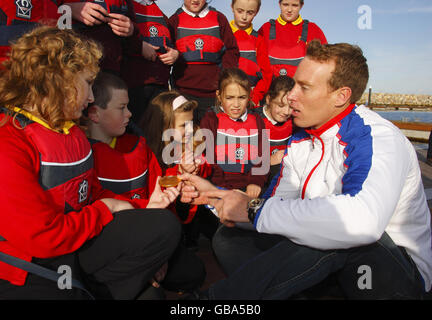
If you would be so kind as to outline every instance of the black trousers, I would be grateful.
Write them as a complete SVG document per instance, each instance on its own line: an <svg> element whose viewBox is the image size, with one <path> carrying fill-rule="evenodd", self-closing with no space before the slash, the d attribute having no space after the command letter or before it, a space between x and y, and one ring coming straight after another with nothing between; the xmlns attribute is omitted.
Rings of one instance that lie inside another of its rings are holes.
<svg viewBox="0 0 432 320"><path fill-rule="evenodd" d="M56 271L63 265L69 266L72 270L72 277L83 282L97 299L134 299L147 287L150 280L158 269L172 256L179 244L181 232L181 227L176 217L170 211L161 209L147 209L143 210L129 210L116 213L113 221L108 224L98 236L88 241L77 251L73 253L49 259L33 259L34 262ZM58 300L63 299L89 299L88 295L80 289L60 289L56 282L42 278L36 275L29 274L24 286L15 286L4 280L0 280L0 299L27 299L31 300L38 299Z"/></svg>

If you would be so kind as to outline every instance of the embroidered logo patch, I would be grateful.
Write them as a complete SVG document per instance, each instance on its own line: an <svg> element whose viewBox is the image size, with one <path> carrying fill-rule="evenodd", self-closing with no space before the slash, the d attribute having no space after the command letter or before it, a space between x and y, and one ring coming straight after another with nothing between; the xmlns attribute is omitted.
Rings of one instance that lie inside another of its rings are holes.
<svg viewBox="0 0 432 320"><path fill-rule="evenodd" d="M88 189L89 185L87 180L83 180L83 182L79 185L78 196L79 194L78 202L81 203L85 201L87 199L88 195Z"/></svg>
<svg viewBox="0 0 432 320"><path fill-rule="evenodd" d="M198 38L195 42L195 44L194 42L196 50L203 50L204 44L204 40L200 38Z"/></svg>
<svg viewBox="0 0 432 320"><path fill-rule="evenodd" d="M20 18L29 19L31 19L31 12L33 7L31 1L32 0L17 0L15 1L16 7L16 16Z"/></svg>
<svg viewBox="0 0 432 320"><path fill-rule="evenodd" d="M236 149L235 154L235 159L238 160L243 160L245 155L245 150L241 147L240 147Z"/></svg>
<svg viewBox="0 0 432 320"><path fill-rule="evenodd" d="M282 76L286 76L287 74L287 70L283 68L282 68L279 73L281 77Z"/></svg>
<svg viewBox="0 0 432 320"><path fill-rule="evenodd" d="M158 30L155 26L151 26L149 29L150 36L153 37L157 37L158 35Z"/></svg>

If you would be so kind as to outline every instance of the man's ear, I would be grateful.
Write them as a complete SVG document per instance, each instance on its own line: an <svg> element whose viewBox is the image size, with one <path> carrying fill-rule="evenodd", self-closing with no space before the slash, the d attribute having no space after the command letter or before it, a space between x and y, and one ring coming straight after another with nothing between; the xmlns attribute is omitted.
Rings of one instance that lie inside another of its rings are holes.
<svg viewBox="0 0 432 320"><path fill-rule="evenodd" d="M351 88L347 87L341 87L343 88L339 88L336 92L336 102L335 100L336 107L340 107L345 106L348 102L348 105L352 95L352 91Z"/></svg>
<svg viewBox="0 0 432 320"><path fill-rule="evenodd" d="M99 122L99 107L95 105L91 105L93 106L88 107L88 117L92 122L97 123Z"/></svg>

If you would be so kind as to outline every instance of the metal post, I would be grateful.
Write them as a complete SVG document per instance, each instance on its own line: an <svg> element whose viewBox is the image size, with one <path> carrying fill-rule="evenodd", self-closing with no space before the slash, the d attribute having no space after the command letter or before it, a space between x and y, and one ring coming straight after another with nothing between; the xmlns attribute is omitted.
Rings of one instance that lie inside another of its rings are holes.
<svg viewBox="0 0 432 320"><path fill-rule="evenodd" d="M367 104L368 107L371 103L372 88L373 87L369 87L369 94Z"/></svg>

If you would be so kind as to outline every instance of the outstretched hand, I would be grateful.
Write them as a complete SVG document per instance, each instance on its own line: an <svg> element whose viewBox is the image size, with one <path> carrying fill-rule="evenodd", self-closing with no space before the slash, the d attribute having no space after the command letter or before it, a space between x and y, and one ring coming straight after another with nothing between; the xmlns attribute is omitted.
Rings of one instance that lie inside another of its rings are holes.
<svg viewBox="0 0 432 320"><path fill-rule="evenodd" d="M247 210L247 205L251 198L245 193L239 190L218 190L216 191L209 191L203 192L202 196L212 199L220 199L218 204L216 208L220 222L229 227L234 227L236 222L249 222Z"/></svg>
<svg viewBox="0 0 432 320"><path fill-rule="evenodd" d="M219 189L207 180L196 175L188 173L184 173L178 177L184 182L181 192L181 196L180 200L185 203L189 203L193 205L198 205L207 204L212 205L214 204L213 200L203 195L204 192L209 191L214 191Z"/></svg>
<svg viewBox="0 0 432 320"><path fill-rule="evenodd" d="M180 185L176 187L172 187L168 188L163 191L162 190L159 183L160 177L158 177L156 181L156 184L153 192L150 198L148 203L147 208L161 208L159 209L167 208L171 203L175 201L179 194L180 194L181 184Z"/></svg>

